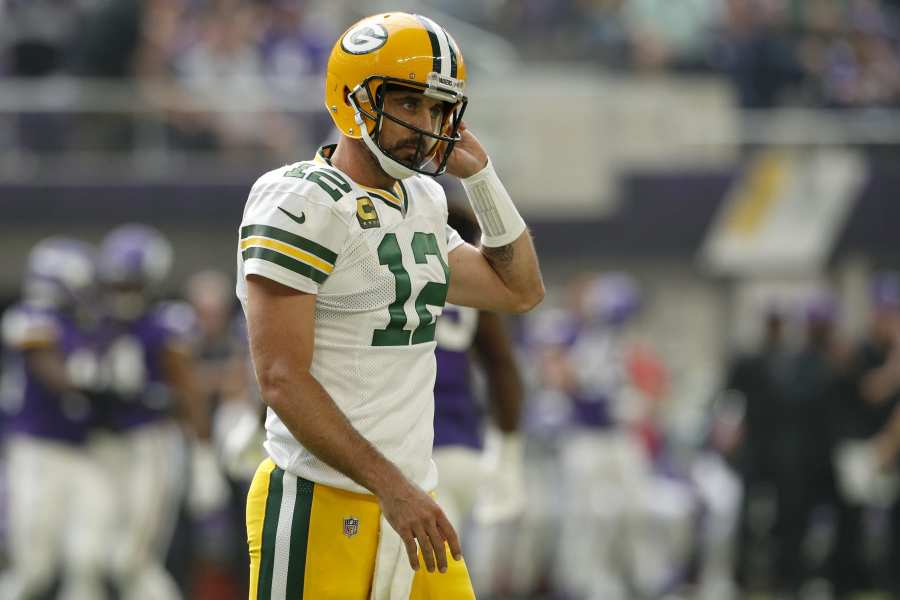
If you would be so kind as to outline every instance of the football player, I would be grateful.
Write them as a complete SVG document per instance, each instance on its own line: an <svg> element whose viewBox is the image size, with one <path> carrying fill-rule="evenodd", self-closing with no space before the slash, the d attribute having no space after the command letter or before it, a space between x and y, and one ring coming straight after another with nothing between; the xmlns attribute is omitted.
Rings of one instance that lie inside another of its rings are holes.
<svg viewBox="0 0 900 600"><path fill-rule="evenodd" d="M533 246L525 225L480 143L464 124L466 65L457 44L444 29L426 17L396 12L366 17L339 37L329 60L325 85L326 107L341 135L336 145L322 148L315 159L276 169L261 177L251 189L240 230L237 291L247 316L251 351L263 399L269 406L266 447L269 457L258 469L248 497L248 532L251 554L251 598L366 598L447 598L462 599L474 597L455 531L431 495L438 480L432 457L435 323L446 301L488 310L526 312L543 298L543 286ZM443 190L431 177L445 172L461 179L483 231L480 248L468 245L447 224L447 205ZM447 560L445 544L455 559Z"/></svg>
<svg viewBox="0 0 900 600"><path fill-rule="evenodd" d="M98 366L95 357L96 341L95 250L86 243L57 236L36 244L27 260L22 300L6 312L1 323L5 353L3 398L6 412L6 442L10 537L10 572L0 587L0 597L13 599L38 597L48 591L59 573L62 577L61 598L93 600L105 597L103 582L108 534L105 520L110 512L107 499L111 496L106 477L85 449L96 412Z"/></svg>
<svg viewBox="0 0 900 600"><path fill-rule="evenodd" d="M860 589L869 576L863 555L859 552L866 514L874 509L887 512L889 525L884 533L889 542L884 564L887 568L889 591L892 597L900 596L900 576L894 567L900 559L900 468L896 459L900 453L900 276L895 272L882 272L875 277L872 285L870 328L867 338L854 349L849 367L839 383L844 401L835 416L838 445L836 470L840 494L837 501L838 517L835 563L835 586L839 593Z"/></svg>
<svg viewBox="0 0 900 600"><path fill-rule="evenodd" d="M171 266L172 252L169 242L160 232L147 226L129 224L110 231L101 243L97 270L103 290L106 319L103 334L102 363L106 371L106 392L116 400L108 405L102 420L107 432L95 445L96 454L118 483L116 515L117 539L110 556L113 573L124 599L161 599L181 597L179 590L163 563L183 490L179 482L186 447L174 415L187 422L196 442L191 445L191 477L189 494L203 504L218 504L224 496L223 485L213 453L205 441L209 435L208 411L195 380L185 337L194 320L186 306L158 303L155 297Z"/></svg>
<svg viewBox="0 0 900 600"><path fill-rule="evenodd" d="M635 283L627 275L611 273L578 277L571 287L572 323L568 328L573 334L561 340L563 345L555 355L551 353L546 368L549 376L571 401L571 428L560 444L560 459L564 489L560 548L557 567L557 585L574 598L599 597L613 599L627 597L634 582L633 568L637 563L637 537L643 517L643 491L650 475L650 466L640 442L630 431L629 422L634 408L626 394L627 375L622 336L623 327L638 308L639 297Z"/></svg>

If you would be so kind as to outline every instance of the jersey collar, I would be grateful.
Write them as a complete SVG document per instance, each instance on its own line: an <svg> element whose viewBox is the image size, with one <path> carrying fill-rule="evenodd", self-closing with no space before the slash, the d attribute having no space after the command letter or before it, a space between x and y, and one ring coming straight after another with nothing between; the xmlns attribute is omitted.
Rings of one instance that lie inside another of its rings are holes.
<svg viewBox="0 0 900 600"><path fill-rule="evenodd" d="M366 191L371 197L376 198L405 215L407 211L409 198L406 188L402 181L397 180L391 190L371 187L357 183L358 186ZM319 148L314 159L317 164L326 165L333 168L330 158L336 148L336 144L329 144Z"/></svg>
<svg viewBox="0 0 900 600"><path fill-rule="evenodd" d="M320 147L316 153L314 160L315 163L333 167L330 158L335 150L337 145L338 144L328 144Z"/></svg>

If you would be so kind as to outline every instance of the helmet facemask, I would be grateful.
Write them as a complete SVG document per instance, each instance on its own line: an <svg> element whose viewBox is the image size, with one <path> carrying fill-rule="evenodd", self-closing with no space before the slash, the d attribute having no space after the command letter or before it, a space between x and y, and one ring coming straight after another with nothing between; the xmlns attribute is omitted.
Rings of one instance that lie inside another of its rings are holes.
<svg viewBox="0 0 900 600"><path fill-rule="evenodd" d="M366 79L348 95L348 100L356 111L356 119L362 138L387 174L397 179L402 179L418 173L431 176L441 175L445 172L448 159L455 145L461 138L458 130L468 101L459 91L450 88L418 83L389 77L374 76ZM415 126L384 110L386 92L397 89L409 89L442 102L444 109L440 124L435 131L428 131ZM380 139L385 118L407 129L416 137L416 148L412 158L401 158L383 145ZM375 124L370 133L367 120Z"/></svg>

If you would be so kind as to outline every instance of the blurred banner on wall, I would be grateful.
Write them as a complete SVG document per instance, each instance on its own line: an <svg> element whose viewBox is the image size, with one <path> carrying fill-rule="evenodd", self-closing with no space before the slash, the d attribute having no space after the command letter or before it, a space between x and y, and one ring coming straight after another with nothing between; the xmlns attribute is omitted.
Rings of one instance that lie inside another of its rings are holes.
<svg viewBox="0 0 900 600"><path fill-rule="evenodd" d="M748 163L733 184L709 231L702 251L704 263L718 274L750 274L757 273L780 274L819 272L823 269L866 180L866 164L861 152L847 149L817 149L809 151L783 150L764 150Z"/></svg>

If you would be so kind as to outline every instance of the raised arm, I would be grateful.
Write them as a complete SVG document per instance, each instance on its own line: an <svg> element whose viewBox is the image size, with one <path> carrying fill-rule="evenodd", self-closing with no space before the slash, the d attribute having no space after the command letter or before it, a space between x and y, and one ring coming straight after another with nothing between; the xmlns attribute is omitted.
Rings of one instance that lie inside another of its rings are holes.
<svg viewBox="0 0 900 600"><path fill-rule="evenodd" d="M463 125L460 129L462 140L454 147L446 172L461 179L482 232L482 242L479 249L464 242L449 253L451 279L448 294L449 302L481 309L508 312L526 312L538 304L544 297L544 288L537 257L530 235L525 224L495 171L484 149L473 134Z"/></svg>
<svg viewBox="0 0 900 600"><path fill-rule="evenodd" d="M448 292L448 302L480 309L510 313L524 313L535 307L543 299L544 289L533 244L527 229L513 243L498 247L475 247L465 242L449 253L451 280Z"/></svg>
<svg viewBox="0 0 900 600"><path fill-rule="evenodd" d="M356 430L310 371L314 346L314 313L316 296L298 291L263 277L250 274L247 278L248 295L246 309L252 358L263 400L278 416L295 438L318 458L371 491L378 497L385 517L405 542L410 563L414 570L418 568L416 540L421 548L428 570L433 571L436 565L442 572L446 570L446 557L442 548L446 539L455 558L462 556L457 535L436 503L424 492L405 478L402 473Z"/></svg>

